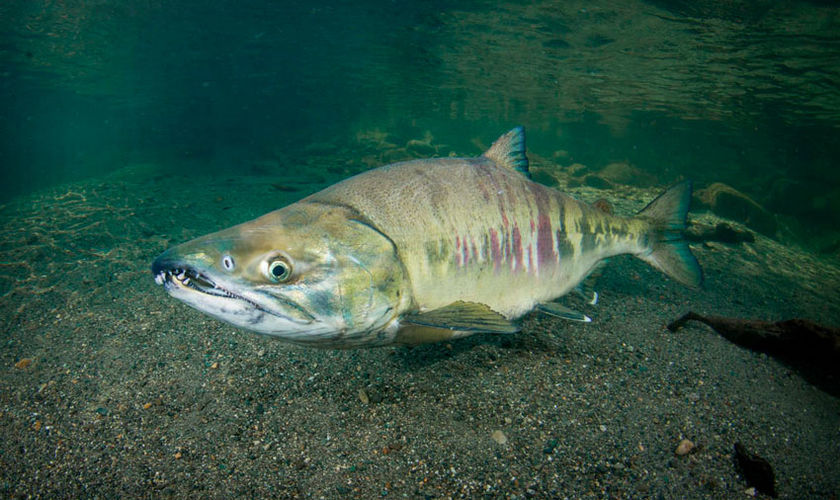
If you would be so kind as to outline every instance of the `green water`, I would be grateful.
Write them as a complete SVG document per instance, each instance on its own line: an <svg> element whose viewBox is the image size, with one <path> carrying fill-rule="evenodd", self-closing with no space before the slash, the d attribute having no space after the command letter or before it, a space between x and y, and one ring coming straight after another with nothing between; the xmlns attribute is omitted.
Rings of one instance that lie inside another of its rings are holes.
<svg viewBox="0 0 840 500"><path fill-rule="evenodd" d="M212 2L152 0L141 2L55 2L14 0L0 6L0 202L57 183L99 176L133 163L163 163L175 173L209 170L224 175L266 174L266 165L296 173L324 174L311 160L314 155L336 164L333 173L349 174L374 164L359 160L384 148L431 138L439 153L474 154L509 127L522 123L529 132L529 152L541 163L562 169L578 162L595 171L612 162L627 162L667 184L681 177L695 178L699 187L721 181L749 195L780 219L780 232L824 252L837 253L840 204L839 78L840 9L830 2L537 1L524 4L487 2ZM380 144L357 140L374 130L382 133Z"/></svg>

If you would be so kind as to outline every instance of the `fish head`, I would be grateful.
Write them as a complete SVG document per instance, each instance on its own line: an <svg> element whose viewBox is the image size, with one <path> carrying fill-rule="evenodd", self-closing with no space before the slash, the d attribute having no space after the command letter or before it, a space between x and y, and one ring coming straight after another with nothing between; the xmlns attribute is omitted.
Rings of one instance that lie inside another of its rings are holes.
<svg viewBox="0 0 840 500"><path fill-rule="evenodd" d="M162 285L170 295L196 309L232 325L296 343L328 347L349 347L387 342L387 327L392 324L409 299L403 270L392 241L348 208L298 203L248 222L180 244L161 254L152 264L152 271L157 283Z"/></svg>

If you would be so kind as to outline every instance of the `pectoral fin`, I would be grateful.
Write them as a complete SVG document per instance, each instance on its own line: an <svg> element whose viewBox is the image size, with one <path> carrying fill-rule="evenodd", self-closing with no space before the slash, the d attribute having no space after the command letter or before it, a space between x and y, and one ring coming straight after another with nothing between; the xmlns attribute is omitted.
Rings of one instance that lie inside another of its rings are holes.
<svg viewBox="0 0 840 500"><path fill-rule="evenodd" d="M537 306L537 310L549 315L572 321L587 322L592 322L591 318L586 315L555 302L549 303L542 303Z"/></svg>
<svg viewBox="0 0 840 500"><path fill-rule="evenodd" d="M468 332L481 332L511 334L519 331L519 327L500 314L494 311L484 304L470 302L458 301L444 307L420 313L412 314L403 317L400 323Z"/></svg>

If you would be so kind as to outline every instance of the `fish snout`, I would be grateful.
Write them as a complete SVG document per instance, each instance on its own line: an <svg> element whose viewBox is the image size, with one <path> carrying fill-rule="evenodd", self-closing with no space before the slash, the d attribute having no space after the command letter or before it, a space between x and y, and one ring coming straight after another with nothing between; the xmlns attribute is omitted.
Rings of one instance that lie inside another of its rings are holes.
<svg viewBox="0 0 840 500"><path fill-rule="evenodd" d="M171 256L168 251L155 258L151 266L152 275L156 276L160 275L167 271L177 268L178 261Z"/></svg>
<svg viewBox="0 0 840 500"><path fill-rule="evenodd" d="M183 285L189 285L191 280L194 281L193 286L200 289L211 288L215 286L214 280L209 277L206 271L202 261L198 256L183 256L175 247L169 249L160 255L152 262L151 270L156 283L160 285L172 284L176 280ZM199 287L196 285L204 285Z"/></svg>

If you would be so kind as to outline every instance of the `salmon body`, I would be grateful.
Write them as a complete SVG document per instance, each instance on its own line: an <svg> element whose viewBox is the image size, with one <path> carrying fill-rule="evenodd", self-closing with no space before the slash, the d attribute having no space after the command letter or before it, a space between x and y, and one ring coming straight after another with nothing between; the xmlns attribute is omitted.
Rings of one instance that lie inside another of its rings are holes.
<svg viewBox="0 0 840 500"><path fill-rule="evenodd" d="M701 270L681 236L691 193L690 181L675 185L634 217L617 217L528 179L523 130L520 126L504 135L483 155L475 158L440 158L397 163L364 172L260 218L171 248L154 261L152 268L156 281L175 297L204 312L234 325L301 344L325 347L347 347L430 342L482 332L512 333L518 329L513 321L535 308L570 319L587 320L586 316L551 302L573 290L604 258L627 253L637 255L689 287L701 284Z"/></svg>

